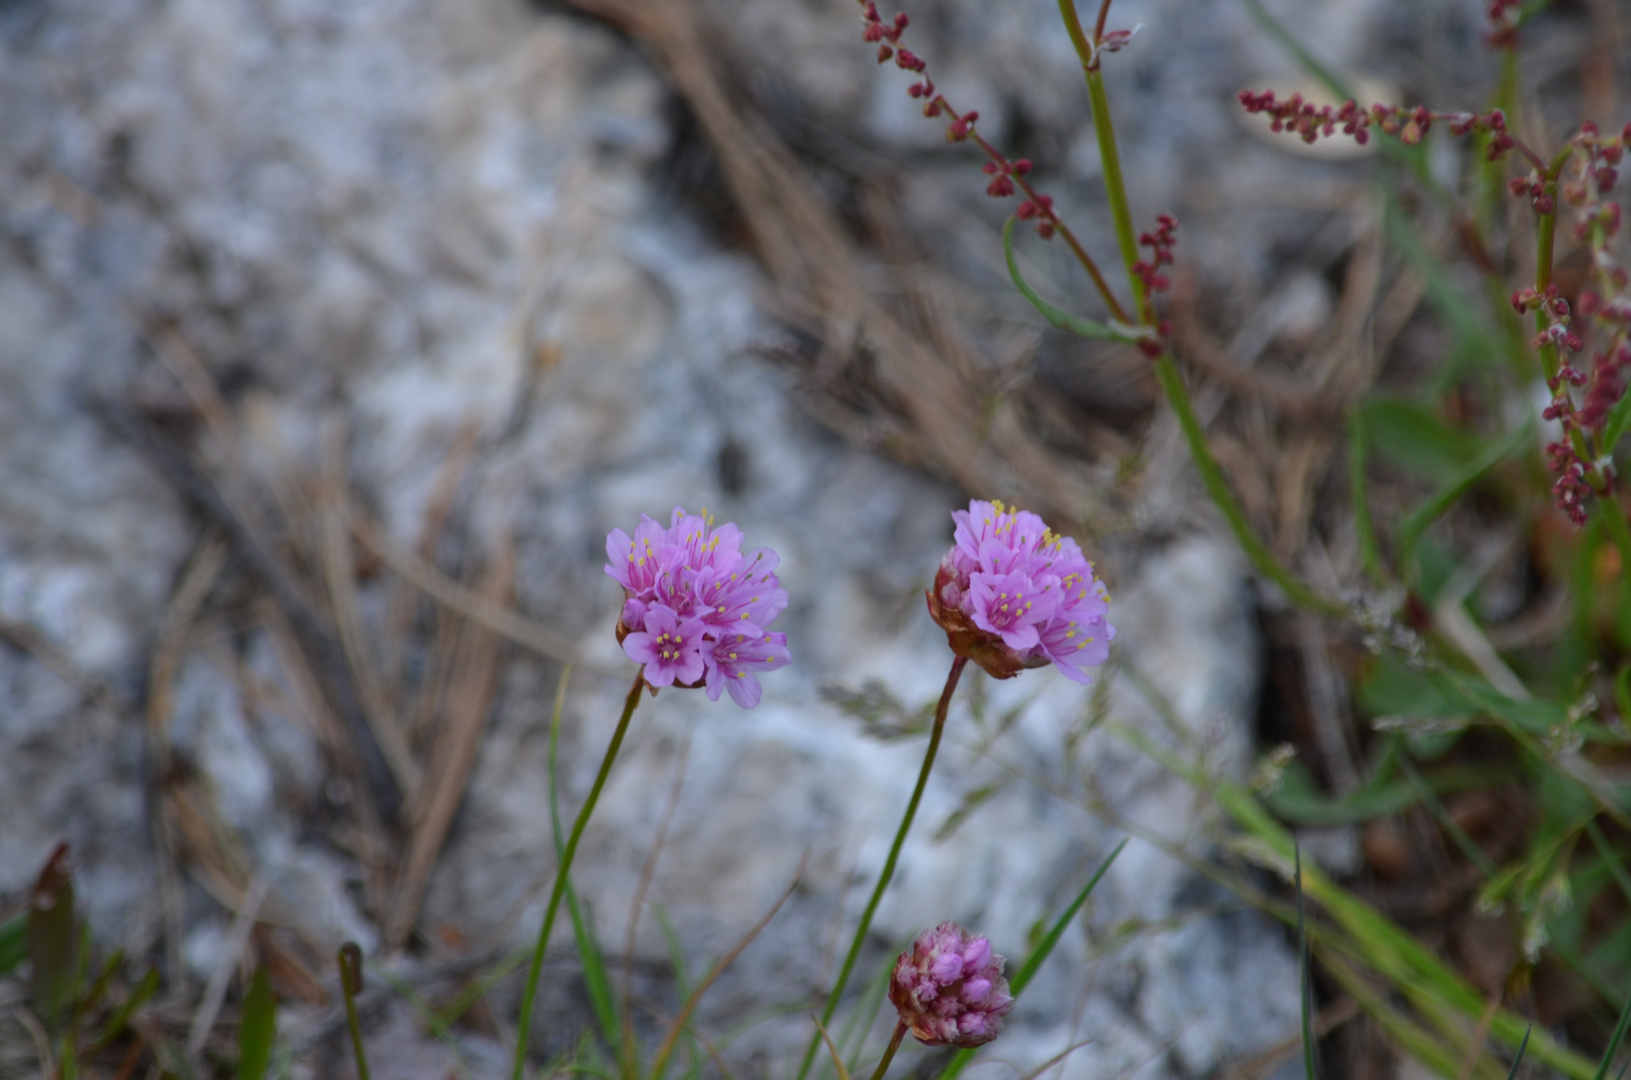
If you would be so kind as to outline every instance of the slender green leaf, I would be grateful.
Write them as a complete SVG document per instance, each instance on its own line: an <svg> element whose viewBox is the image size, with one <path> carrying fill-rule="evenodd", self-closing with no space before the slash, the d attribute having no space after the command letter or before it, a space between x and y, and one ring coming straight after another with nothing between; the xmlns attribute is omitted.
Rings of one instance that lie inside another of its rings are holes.
<svg viewBox="0 0 1631 1080"><path fill-rule="evenodd" d="M1354 416L1362 428L1370 446L1392 463L1419 475L1441 481L1453 478L1480 455L1480 441L1441 418L1436 409L1414 401L1387 397L1373 397L1354 410Z"/></svg>
<svg viewBox="0 0 1631 1080"><path fill-rule="evenodd" d="M90 1013L97 1009L106 993L111 982L123 965L124 955L122 950L115 950L103 966L103 970L97 978L83 994L77 1004L78 1012L82 1015ZM89 946L88 925L81 937L81 956L88 956L90 951Z"/></svg>
<svg viewBox="0 0 1631 1080"><path fill-rule="evenodd" d="M1009 272L1016 287L1047 321L1056 327L1086 338L1131 343L1141 341L1147 332L1118 323L1105 324L1071 315L1053 306L1039 296L1028 284L1020 273L1013 248L1012 235L1017 218L1011 216L1005 224L1003 234L1003 246Z"/></svg>
<svg viewBox="0 0 1631 1080"><path fill-rule="evenodd" d="M1011 994L1017 999L1052 952L1065 931L1128 842L1124 838L1101 864L1087 883L1055 922L1047 934L1030 953L1010 981ZM960 1049L951 1059L941 1075L941 1080L953 1080L962 1072L974 1055L972 1049Z"/></svg>
<svg viewBox="0 0 1631 1080"><path fill-rule="evenodd" d="M1300 1013L1302 1049L1306 1080L1317 1080L1313 1026L1312 959L1308 941L1300 848L1294 841L1295 882L1298 954L1300 985Z"/></svg>
<svg viewBox="0 0 1631 1080"><path fill-rule="evenodd" d="M1530 444L1533 439L1533 430L1526 422L1505 439L1486 448L1483 453L1467 464L1444 484L1440 490L1410 514L1401 525L1397 541L1401 566L1408 566L1410 552L1418 536L1434 521L1444 513L1490 470L1515 451Z"/></svg>
<svg viewBox="0 0 1631 1080"><path fill-rule="evenodd" d="M1388 918L1328 880L1316 870L1305 871L1305 888L1310 898L1322 906L1345 937L1318 935L1394 984L1419 1010L1443 1019L1445 1025L1476 1024L1487 1006L1482 994ZM1213 782L1216 801L1258 844L1252 856L1289 872L1292 861L1292 838L1272 820L1250 792L1234 784ZM1530 1041L1535 1058L1577 1080L1591 1077L1591 1063L1541 1030ZM1519 1044L1525 1024L1511 1012L1498 1011L1490 1022L1490 1034L1513 1049ZM1182 774L1187 775L1180 763L1132 729L1119 728L1124 736ZM1392 1019L1366 1005L1366 1010L1387 1024Z"/></svg>
<svg viewBox="0 0 1631 1080"><path fill-rule="evenodd" d="M1036 973L1051 954L1067 928L1128 842L1124 838L1100 865L1093 876L1056 921L1046 936L1032 951L1011 981L1011 992L1017 997L1027 986Z"/></svg>
<svg viewBox="0 0 1631 1080"><path fill-rule="evenodd" d="M249 988L244 1000L242 1018L239 1031L239 1049L238 1080L264 1080L271 1058L276 1032L277 1004L267 969L263 964L252 975Z"/></svg>
<svg viewBox="0 0 1631 1080"><path fill-rule="evenodd" d="M1601 444L1603 451L1611 453L1628 430L1631 430L1631 391L1627 391L1611 409L1605 423Z"/></svg>
<svg viewBox="0 0 1631 1080"><path fill-rule="evenodd" d="M1592 1080L1603 1080L1626 1034L1628 1026L1631 1022L1631 998L1628 998L1621 1012L1615 1028Z"/></svg>
<svg viewBox="0 0 1631 1080"><path fill-rule="evenodd" d="M1507 1080L1514 1080L1518 1069L1528 1045L1532 1027L1526 1027L1523 1039L1515 1054L1507 1076Z"/></svg>
<svg viewBox="0 0 1631 1080"><path fill-rule="evenodd" d="M79 936L75 921L74 893L68 861L68 850L65 844L57 848L42 871L31 897L27 934L29 955L32 965L31 1000L34 1011L53 1038L66 1022L76 994L79 971Z"/></svg>
<svg viewBox="0 0 1631 1080"><path fill-rule="evenodd" d="M124 1031L135 1011L155 994L160 984L160 976L156 969L149 968L142 979L110 1019L99 1036L92 1042L91 1053L109 1045Z"/></svg>
<svg viewBox="0 0 1631 1080"><path fill-rule="evenodd" d="M0 976L5 975L18 966L28 955L27 929L30 918L25 911L0 925Z"/></svg>

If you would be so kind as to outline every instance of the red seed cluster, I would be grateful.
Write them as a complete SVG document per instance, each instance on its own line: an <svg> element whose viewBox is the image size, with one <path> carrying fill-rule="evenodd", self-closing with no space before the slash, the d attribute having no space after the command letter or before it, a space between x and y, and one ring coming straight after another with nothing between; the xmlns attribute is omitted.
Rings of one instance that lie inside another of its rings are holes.
<svg viewBox="0 0 1631 1080"><path fill-rule="evenodd" d="M1488 24L1486 39L1492 48L1505 49L1515 47L1522 13L1522 0L1489 0L1486 9Z"/></svg>
<svg viewBox="0 0 1631 1080"><path fill-rule="evenodd" d="M1174 260L1173 252L1176 242L1175 232L1179 222L1173 215L1164 213L1157 216L1157 229L1153 232L1144 232L1139 237L1139 245L1151 248L1150 259L1136 262L1132 271L1143 281L1150 294L1164 291L1170 287L1170 280L1159 271L1162 266L1172 264Z"/></svg>
<svg viewBox="0 0 1631 1080"><path fill-rule="evenodd" d="M949 142L973 142L986 154L987 195L1003 199L1018 194L1025 196L1016 210L1017 219L1034 222L1038 236L1046 240L1061 232L1094 281L1117 319L1127 319L1092 259L1055 212L1052 198L1036 191L1028 179L1033 164L1027 159L1009 159L977 132L978 111L958 112L929 77L926 62L902 44L902 37L910 18L902 12L885 22L873 0L858 0L864 18L863 40L878 46L877 59L880 64L893 59L897 66L920 77L907 88L908 95L921 102L925 117L947 116L946 136ZM1155 233L1145 234L1152 253L1148 263L1140 262L1135 269L1151 293L1168 288L1168 281L1158 268L1172 262L1173 231L1177 219L1163 214ZM1137 29L1106 32L1092 44L1092 67L1096 67L1099 54L1117 52L1126 47L1137 33ZM1158 334L1165 338L1165 324L1159 324Z"/></svg>
<svg viewBox="0 0 1631 1080"><path fill-rule="evenodd" d="M1420 106L1414 108L1377 103L1365 109L1352 98L1337 106L1317 106L1296 93L1282 100L1271 90L1257 91L1244 90L1238 94L1238 100L1250 114L1267 114L1271 119L1271 131L1294 133L1308 143L1332 136L1339 130L1361 145L1368 144L1372 126L1410 146L1421 141L1435 121L1444 122L1453 135L1460 136L1477 131L1491 135L1487 153L1489 160L1499 160L1519 145L1507 130L1505 114L1497 109L1485 114L1459 112L1437 113Z"/></svg>

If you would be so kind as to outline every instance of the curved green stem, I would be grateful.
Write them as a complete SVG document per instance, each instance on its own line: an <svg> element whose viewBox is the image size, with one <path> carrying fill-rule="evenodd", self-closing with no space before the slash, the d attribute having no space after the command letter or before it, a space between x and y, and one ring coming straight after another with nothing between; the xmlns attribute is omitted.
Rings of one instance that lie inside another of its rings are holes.
<svg viewBox="0 0 1631 1080"><path fill-rule="evenodd" d="M871 1080L883 1080L892 1061L908 1030L907 1025L903 1022L898 1021L892 1038L882 1058L872 1075Z"/></svg>
<svg viewBox="0 0 1631 1080"><path fill-rule="evenodd" d="M1088 87L1095 131L1099 146L1107 193L1120 251L1134 298L1134 306L1142 320L1152 326L1155 322L1144 281L1132 268L1139 260L1136 238L1119 158L1119 154L1101 71L1089 68L1085 73Z"/></svg>
<svg viewBox="0 0 1631 1080"><path fill-rule="evenodd" d="M892 878L899 856L920 804L941 741L950 701L967 661L967 657L957 656L953 662L936 709L929 742L915 787L907 806L884 866L857 928L850 947L822 1013L819 1027L825 1028L832 1019L865 940L877 908ZM807 1049L796 1080L805 1080L821 1041L819 1029Z"/></svg>
<svg viewBox="0 0 1631 1080"><path fill-rule="evenodd" d="M1240 545L1259 572L1274 582L1293 602L1325 615L1341 617L1347 613L1343 606L1314 592L1293 577L1258 538L1233 494L1207 444L1204 430L1195 414L1181 376L1170 354L1165 352L1154 363L1155 372L1167 399L1176 414L1203 482L1214 502L1226 518Z"/></svg>
<svg viewBox="0 0 1631 1080"><path fill-rule="evenodd" d="M534 948L520 1011L513 1071L513 1080L522 1080L528 1046L531 1017L544 958L554 921L566 889L569 873L579 842L621 746L645 685L642 666L628 693L622 714L590 791L575 821L560 860L554 885Z"/></svg>

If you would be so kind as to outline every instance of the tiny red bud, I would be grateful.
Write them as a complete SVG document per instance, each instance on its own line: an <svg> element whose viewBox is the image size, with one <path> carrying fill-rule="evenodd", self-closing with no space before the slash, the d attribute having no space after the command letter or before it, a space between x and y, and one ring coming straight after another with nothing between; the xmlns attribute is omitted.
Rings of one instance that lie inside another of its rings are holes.
<svg viewBox="0 0 1631 1080"><path fill-rule="evenodd" d="M894 55L894 50L888 45L880 45L877 55L877 61L881 64L886 62Z"/></svg>

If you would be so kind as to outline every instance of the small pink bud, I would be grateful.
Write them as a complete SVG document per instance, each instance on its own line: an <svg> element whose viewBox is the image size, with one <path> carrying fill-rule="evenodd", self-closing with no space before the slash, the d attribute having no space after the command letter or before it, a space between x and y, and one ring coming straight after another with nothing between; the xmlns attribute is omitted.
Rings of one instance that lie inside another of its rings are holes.
<svg viewBox="0 0 1631 1080"><path fill-rule="evenodd" d="M919 935L912 947L899 956L887 993L902 1022L917 1040L929 1046L978 1047L996 1038L1014 1002L1003 974L1004 958L992 955L987 938L974 936L955 923L948 921Z"/></svg>

